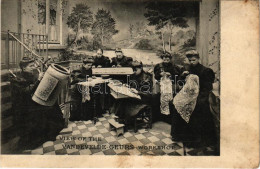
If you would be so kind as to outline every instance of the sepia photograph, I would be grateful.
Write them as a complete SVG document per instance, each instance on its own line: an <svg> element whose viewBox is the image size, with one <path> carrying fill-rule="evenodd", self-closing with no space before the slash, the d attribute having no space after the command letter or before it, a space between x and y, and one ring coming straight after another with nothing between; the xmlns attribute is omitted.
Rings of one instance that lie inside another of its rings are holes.
<svg viewBox="0 0 260 169"><path fill-rule="evenodd" d="M91 155L109 156L113 155L122 156L220 156L220 120L220 86L221 82L220 55L220 0L94 0L1 0L1 155Z"/></svg>

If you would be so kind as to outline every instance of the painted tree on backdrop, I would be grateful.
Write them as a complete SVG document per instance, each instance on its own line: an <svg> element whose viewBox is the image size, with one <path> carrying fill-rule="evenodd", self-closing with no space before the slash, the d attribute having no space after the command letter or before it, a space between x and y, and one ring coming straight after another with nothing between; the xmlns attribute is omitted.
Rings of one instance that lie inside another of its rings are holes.
<svg viewBox="0 0 260 169"><path fill-rule="evenodd" d="M93 23L93 14L90 9L86 4L84 4L80 3L82 4L77 4L75 5L77 6L73 7L72 12L68 17L67 23L68 27L72 29L76 34L74 39L69 45L70 47L73 43L74 44L77 46L77 41L79 38L79 33L82 29L83 32L88 32L90 29Z"/></svg>
<svg viewBox="0 0 260 169"><path fill-rule="evenodd" d="M129 25L129 29L128 30L130 34L130 38L132 39L133 37L134 29L134 25L130 23Z"/></svg>
<svg viewBox="0 0 260 169"><path fill-rule="evenodd" d="M102 47L103 47L104 43L107 41L111 40L112 36L118 33L119 31L120 30L116 30L115 25L116 27L116 22L114 18L113 19L110 13L110 11L107 11L103 9L98 9L97 13L95 15L95 20L92 26L92 30L91 31L94 37L94 41L99 42L100 42Z"/></svg>
<svg viewBox="0 0 260 169"><path fill-rule="evenodd" d="M156 2L148 2L145 7L146 8L146 12L144 15L147 19L149 21L149 25L151 26L155 26L155 29L159 32L162 43L163 50L165 51L165 33L168 32L169 34L169 51L171 51L172 32L174 28L175 27L179 27L184 28L188 27L187 21L185 17L186 17L192 14L194 14L190 12L194 12L194 4L192 3L187 4L180 1L170 2L160 2L154 1Z"/></svg>

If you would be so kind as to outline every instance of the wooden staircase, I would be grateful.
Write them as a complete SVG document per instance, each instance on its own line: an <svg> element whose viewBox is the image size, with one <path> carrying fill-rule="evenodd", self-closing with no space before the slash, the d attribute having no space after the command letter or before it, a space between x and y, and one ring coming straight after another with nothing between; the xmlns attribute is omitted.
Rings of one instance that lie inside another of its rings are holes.
<svg viewBox="0 0 260 169"><path fill-rule="evenodd" d="M17 147L17 144L20 138L17 136L16 135L16 128L14 122L14 114L12 110L11 93L11 88L10 84L9 79L10 74L6 70L2 70L1 73L1 145L1 154L6 154L13 153Z"/></svg>
<svg viewBox="0 0 260 169"><path fill-rule="evenodd" d="M16 151L20 137L17 134L17 129L15 124L15 120L14 111L15 107L12 107L12 101L10 81L10 75L9 68L15 73L19 71L19 63L22 57L26 56L32 57L36 59L41 59L41 56L47 56L48 52L48 35L40 35L24 33L16 33L7 31L9 32L1 32L1 41L3 45L1 48L2 54L4 54L2 59L1 66L2 70L1 71L1 121L1 154L12 154Z"/></svg>

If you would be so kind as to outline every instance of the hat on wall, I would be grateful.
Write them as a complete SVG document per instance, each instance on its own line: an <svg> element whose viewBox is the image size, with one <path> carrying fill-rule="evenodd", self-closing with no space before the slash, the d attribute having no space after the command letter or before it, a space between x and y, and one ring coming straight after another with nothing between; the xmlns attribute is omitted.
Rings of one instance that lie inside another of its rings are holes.
<svg viewBox="0 0 260 169"><path fill-rule="evenodd" d="M190 50L186 52L186 57L188 58L192 57L196 57L199 58L199 53L195 50Z"/></svg>
<svg viewBox="0 0 260 169"><path fill-rule="evenodd" d="M20 68L22 69L28 65L29 63L33 63L34 61L34 60L28 57L23 57L19 64Z"/></svg>
<svg viewBox="0 0 260 169"><path fill-rule="evenodd" d="M116 47L115 52L122 52L122 49L121 48L117 48Z"/></svg>
<svg viewBox="0 0 260 169"><path fill-rule="evenodd" d="M83 61L84 64L91 63L95 62L94 61L93 57L92 56L88 56L84 58Z"/></svg>

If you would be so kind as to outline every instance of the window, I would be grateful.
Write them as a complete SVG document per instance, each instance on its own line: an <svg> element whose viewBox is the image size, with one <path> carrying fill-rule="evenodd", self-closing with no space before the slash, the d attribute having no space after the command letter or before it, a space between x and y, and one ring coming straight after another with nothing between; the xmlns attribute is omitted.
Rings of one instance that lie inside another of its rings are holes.
<svg viewBox="0 0 260 169"><path fill-rule="evenodd" d="M49 10L50 8L49 29L49 43L59 43L60 41L60 29L62 18L60 17L61 9L60 4L61 0L50 0L50 5ZM38 20L39 30L39 34L46 34L46 0L39 0L38 3Z"/></svg>

